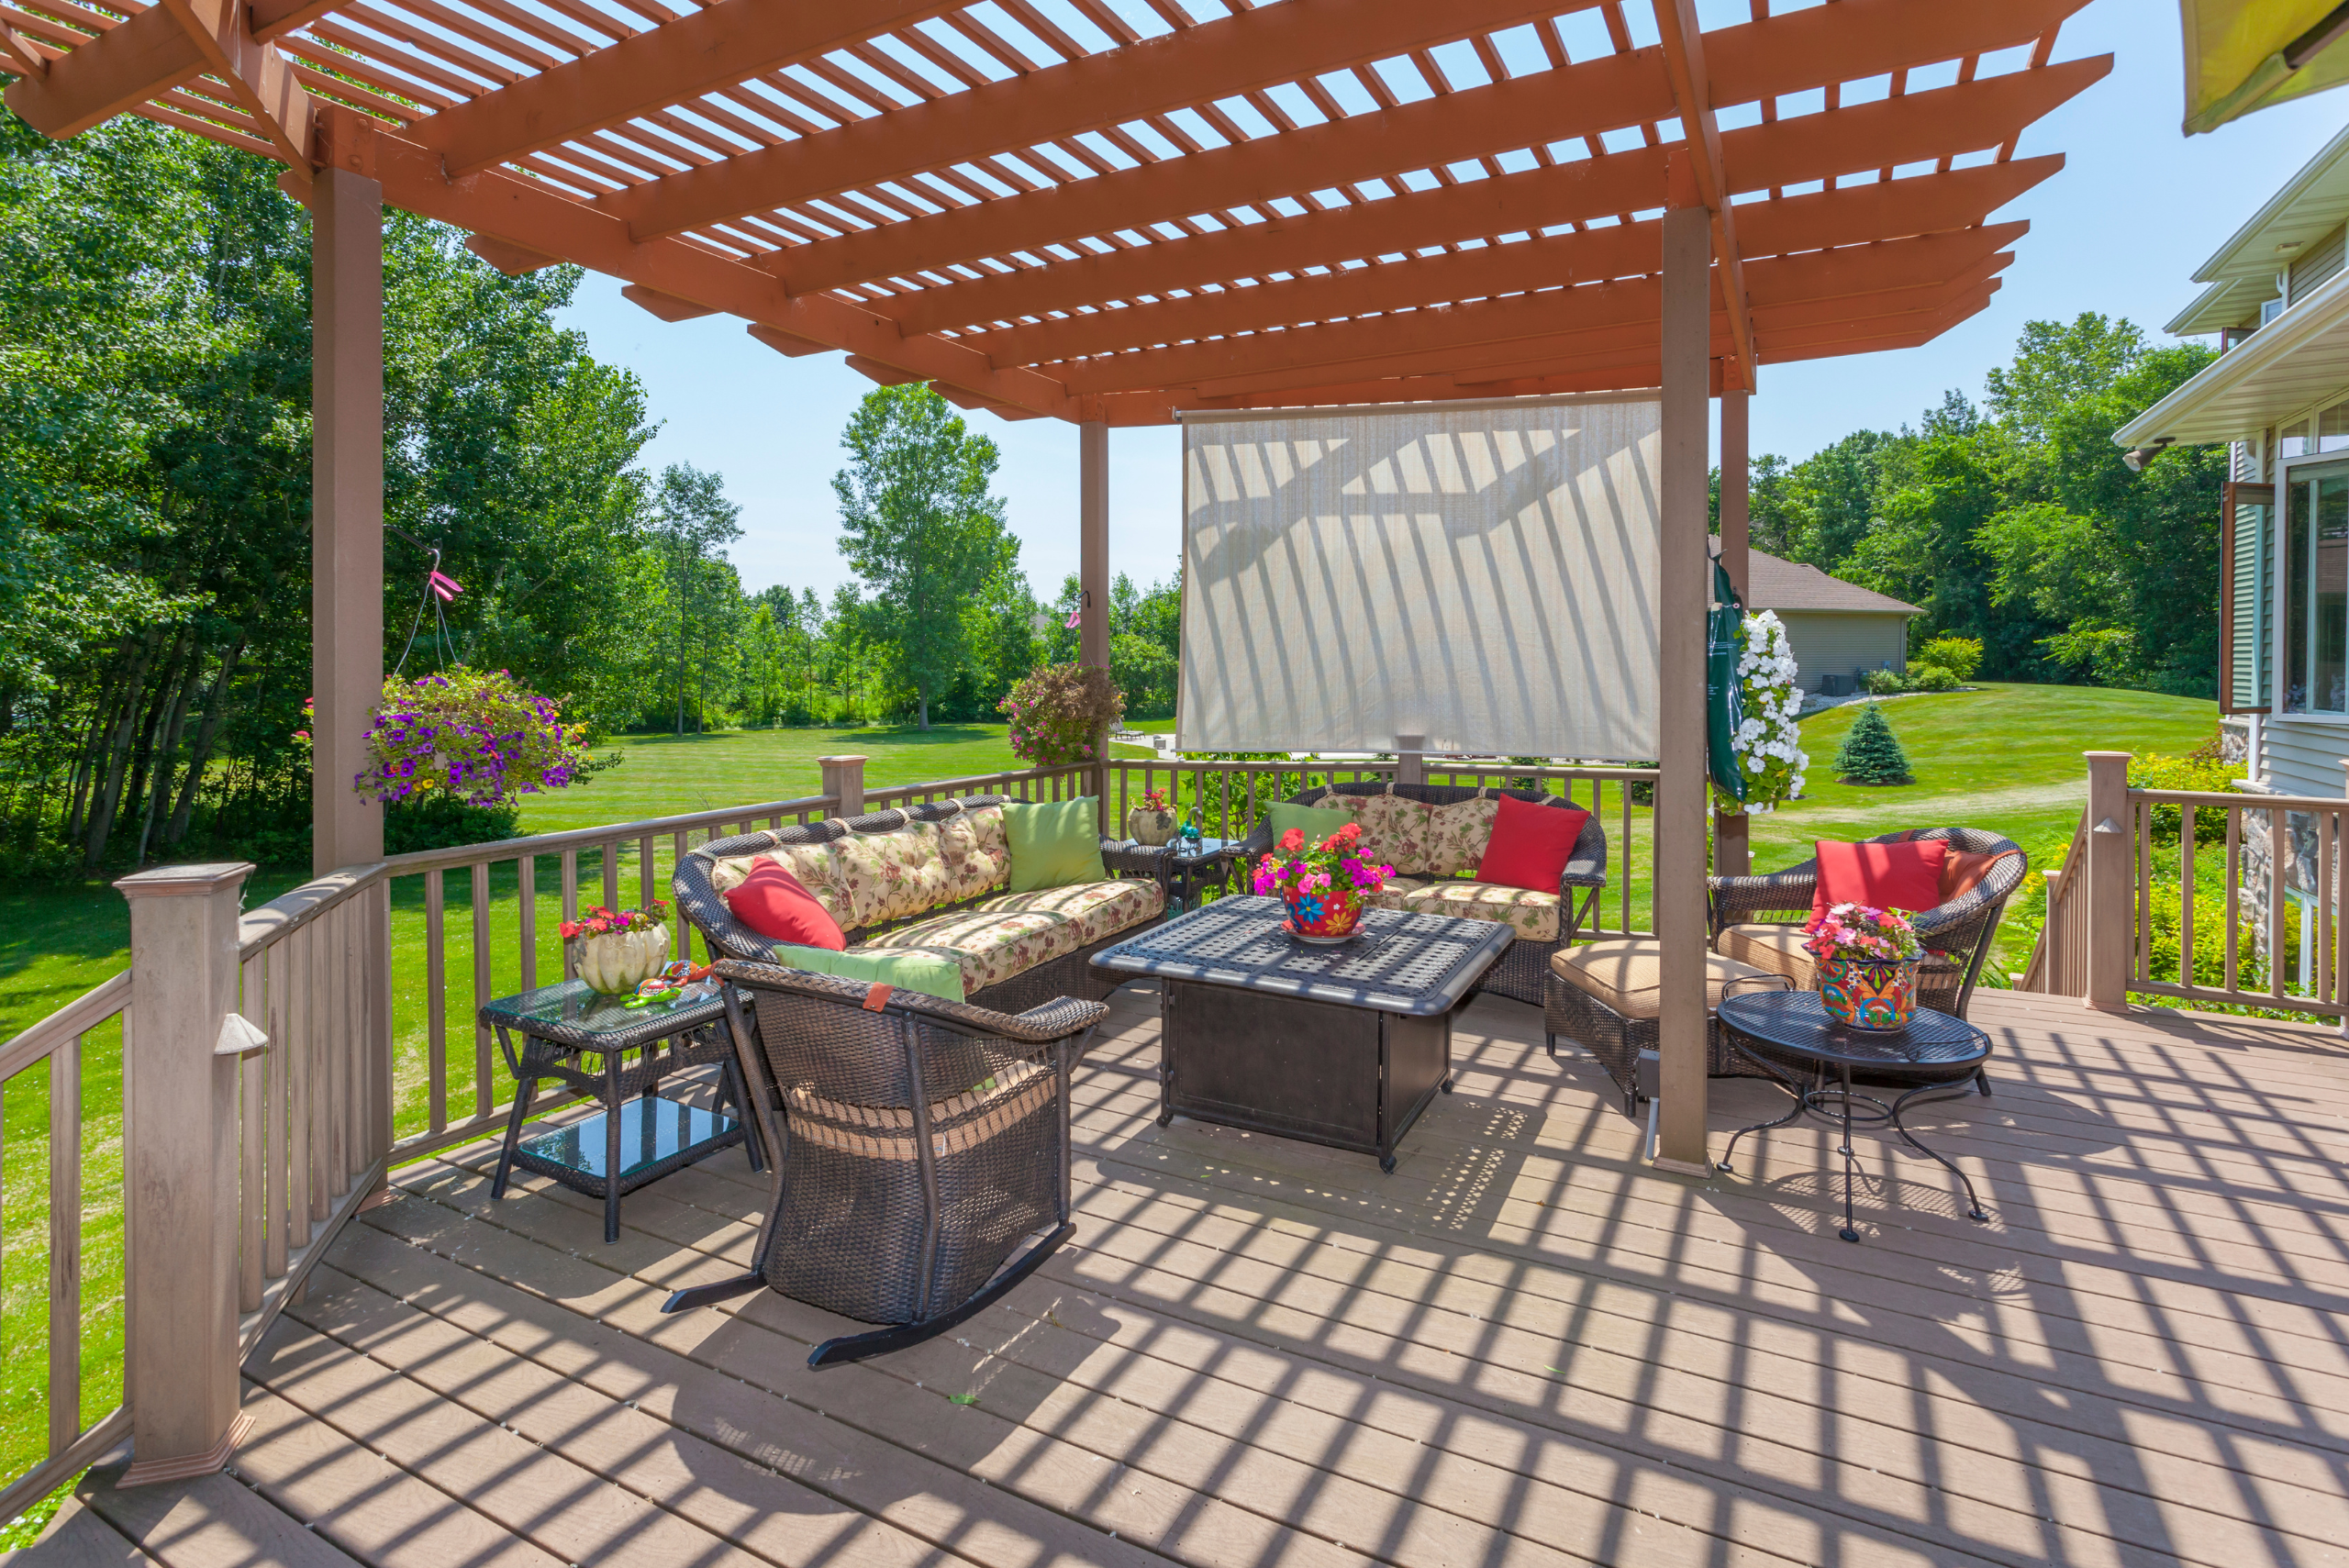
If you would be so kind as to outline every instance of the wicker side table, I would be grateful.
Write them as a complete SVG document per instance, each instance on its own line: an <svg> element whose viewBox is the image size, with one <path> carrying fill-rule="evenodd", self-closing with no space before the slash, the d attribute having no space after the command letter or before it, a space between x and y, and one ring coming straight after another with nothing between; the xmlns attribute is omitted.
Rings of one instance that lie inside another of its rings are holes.
<svg viewBox="0 0 2349 1568"><path fill-rule="evenodd" d="M622 1195L720 1150L748 1141L752 1169L765 1169L765 1151L743 1111L747 1104L718 994L632 1009L573 980L484 1005L479 1019L495 1029L518 1087L493 1186L493 1198L502 1198L515 1164L605 1203L605 1242L617 1242ZM550 1078L601 1103L599 1115L523 1137L538 1085ZM734 1114L697 1109L656 1095L659 1083L678 1071L705 1064L722 1068L721 1103ZM592 1068L581 1059L591 1052L601 1060Z"/></svg>

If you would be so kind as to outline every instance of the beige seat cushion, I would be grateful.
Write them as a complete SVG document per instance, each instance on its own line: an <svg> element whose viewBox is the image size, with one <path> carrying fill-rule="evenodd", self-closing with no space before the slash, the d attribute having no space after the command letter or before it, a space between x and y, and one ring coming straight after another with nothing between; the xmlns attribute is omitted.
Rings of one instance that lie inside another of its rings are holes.
<svg viewBox="0 0 2349 1568"><path fill-rule="evenodd" d="M1555 942L1560 929L1560 895L1475 881L1448 878L1427 882L1408 895L1403 906L1413 913L1434 913L1456 917L1484 919L1510 925L1520 940Z"/></svg>
<svg viewBox="0 0 2349 1568"><path fill-rule="evenodd" d="M1366 895L1364 901L1365 907L1400 911L1406 908L1410 896L1427 885L1427 878L1399 874L1389 879L1378 892Z"/></svg>
<svg viewBox="0 0 2349 1568"><path fill-rule="evenodd" d="M1152 917L1163 909L1163 891L1153 880L1122 879L1002 895L968 909L934 917L877 936L862 947L896 951L918 950L952 956L961 965L966 995L1003 982L1036 965L1060 957Z"/></svg>
<svg viewBox="0 0 2349 1568"><path fill-rule="evenodd" d="M1626 1018L1649 1019L1659 1014L1660 948L1653 938L1601 941L1557 951L1550 960L1552 973ZM1706 953L1708 1011L1719 1007L1724 986L1732 982L1764 981L1770 973L1718 954ZM1738 993L1767 987L1740 984Z"/></svg>
<svg viewBox="0 0 2349 1568"><path fill-rule="evenodd" d="M1777 923L1747 923L1724 928L1715 943L1716 951L1723 956L1787 978L1795 989L1816 989L1815 961L1803 944L1809 940L1800 926Z"/></svg>

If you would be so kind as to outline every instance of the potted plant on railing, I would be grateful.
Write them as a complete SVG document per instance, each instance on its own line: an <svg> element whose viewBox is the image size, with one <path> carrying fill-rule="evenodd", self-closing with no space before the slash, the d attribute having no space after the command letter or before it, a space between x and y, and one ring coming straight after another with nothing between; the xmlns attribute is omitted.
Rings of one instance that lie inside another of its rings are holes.
<svg viewBox="0 0 2349 1568"><path fill-rule="evenodd" d="M1356 932L1366 897L1379 891L1395 873L1393 867L1367 862L1359 852L1360 826L1349 821L1319 844L1308 847L1302 828L1291 828L1260 862L1252 883L1254 893L1283 897L1291 914L1286 929L1301 940L1320 944L1344 941Z"/></svg>
<svg viewBox="0 0 2349 1568"><path fill-rule="evenodd" d="M1165 845L1177 832L1178 819L1170 807L1167 792L1152 789L1144 791L1141 805L1129 810L1125 825L1127 836L1139 844L1156 847Z"/></svg>
<svg viewBox="0 0 2349 1568"><path fill-rule="evenodd" d="M562 923L561 935L572 946L573 970L594 992L609 996L629 995L667 965L670 939L666 902L654 899L648 909L614 910L599 906L584 913L582 919Z"/></svg>
<svg viewBox="0 0 2349 1568"><path fill-rule="evenodd" d="M1822 1006L1839 1022L1856 1030L1888 1032L1907 1028L1916 1006L1918 972L1924 951L1909 921L1898 912L1852 903L1832 905L1807 946L1814 957Z"/></svg>
<svg viewBox="0 0 2349 1568"><path fill-rule="evenodd" d="M362 797L391 803L438 794L472 806L495 806L525 795L565 786L594 766L585 749L585 727L562 722L560 701L529 692L507 671L483 672L460 666L411 681L387 678L367 739L369 764L353 781Z"/></svg>

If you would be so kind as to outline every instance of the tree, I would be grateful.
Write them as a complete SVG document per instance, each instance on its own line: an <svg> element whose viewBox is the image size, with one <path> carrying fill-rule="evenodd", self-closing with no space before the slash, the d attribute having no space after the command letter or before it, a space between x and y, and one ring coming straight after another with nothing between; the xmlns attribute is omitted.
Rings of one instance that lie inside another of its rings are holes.
<svg viewBox="0 0 2349 1568"><path fill-rule="evenodd" d="M874 592L870 634L886 651L916 697L920 728L929 728L930 704L954 682L970 640L965 607L1001 564L1005 505L987 489L1000 457L991 439L969 434L960 415L925 384L875 389L865 396L842 435L851 462L833 479L842 517L841 552L851 568Z"/></svg>
<svg viewBox="0 0 2349 1568"><path fill-rule="evenodd" d="M674 594L677 652L674 734L684 735L688 655L694 640L693 627L697 608L712 601L705 581L712 550L740 538L740 507L724 499L722 476L681 463L670 465L662 474L653 532L670 565Z"/></svg>
<svg viewBox="0 0 2349 1568"><path fill-rule="evenodd" d="M1880 704L1873 701L1864 703L1832 764L1838 775L1850 782L1882 784L1912 783L1909 762L1886 719Z"/></svg>

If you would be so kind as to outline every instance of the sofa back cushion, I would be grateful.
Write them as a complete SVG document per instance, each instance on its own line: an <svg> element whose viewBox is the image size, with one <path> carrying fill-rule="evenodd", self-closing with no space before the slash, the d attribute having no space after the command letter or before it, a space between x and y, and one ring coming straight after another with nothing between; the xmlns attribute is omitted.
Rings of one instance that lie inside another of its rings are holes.
<svg viewBox="0 0 2349 1568"><path fill-rule="evenodd" d="M758 864L775 864L791 873L842 928L854 926L852 900L840 883L830 844L812 843L777 846L712 862L709 873L712 890L721 897L740 885Z"/></svg>
<svg viewBox="0 0 2349 1568"><path fill-rule="evenodd" d="M1438 877L1475 874L1488 845L1498 808L1497 799L1488 795L1430 808L1426 852L1426 874Z"/></svg>
<svg viewBox="0 0 2349 1568"><path fill-rule="evenodd" d="M852 832L829 844L837 882L852 903L853 918L842 924L861 928L921 914L948 900L949 872L937 823L916 820L882 832Z"/></svg>
<svg viewBox="0 0 2349 1568"><path fill-rule="evenodd" d="M1004 888L1009 877L1010 858L1001 806L991 805L969 809L937 824L942 854L947 869L946 902L962 903Z"/></svg>
<svg viewBox="0 0 2349 1568"><path fill-rule="evenodd" d="M1309 802L1315 809L1341 812L1361 828L1360 851L1365 860L1392 867L1398 875L1420 875L1427 862L1430 807L1397 792L1347 795L1332 789Z"/></svg>

